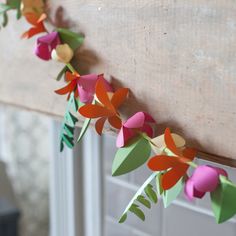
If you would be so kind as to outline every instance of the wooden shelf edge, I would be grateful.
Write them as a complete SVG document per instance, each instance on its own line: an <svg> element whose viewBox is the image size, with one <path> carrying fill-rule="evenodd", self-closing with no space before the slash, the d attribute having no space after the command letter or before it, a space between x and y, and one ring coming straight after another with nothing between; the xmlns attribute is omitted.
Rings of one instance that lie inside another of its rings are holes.
<svg viewBox="0 0 236 236"><path fill-rule="evenodd" d="M220 164L227 166L236 168L236 160L234 159L232 159L228 157L219 156L214 154L207 153L202 151L198 151L197 156L198 158L209 161Z"/></svg>
<svg viewBox="0 0 236 236"><path fill-rule="evenodd" d="M214 154L203 152L205 151L198 151L197 156L198 158L209 161L213 162L227 166L236 168L236 159L232 159L228 157L219 156ZM48 116L49 116L54 119L60 121L62 118L63 117L57 114L52 114L52 113L39 110L30 108L26 106L17 104L10 103L8 102L0 101L1 104L7 106L5 105L11 106L16 108L30 111L42 114ZM105 127L105 133L107 133L111 135L115 135L115 131L113 129ZM82 127L83 121L79 120L79 122L77 125L78 127ZM94 127L94 124L91 124L92 127Z"/></svg>

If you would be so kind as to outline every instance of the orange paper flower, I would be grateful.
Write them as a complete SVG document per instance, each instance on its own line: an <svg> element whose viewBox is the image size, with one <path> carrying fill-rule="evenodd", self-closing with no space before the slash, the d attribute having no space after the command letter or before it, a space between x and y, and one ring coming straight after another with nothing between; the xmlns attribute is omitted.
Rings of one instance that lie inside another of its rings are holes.
<svg viewBox="0 0 236 236"><path fill-rule="evenodd" d="M100 102L96 104L89 104L82 106L79 110L80 114L88 118L99 118L96 122L95 126L97 133L101 135L104 125L107 119L111 126L117 129L120 129L122 124L120 116L117 110L122 105L126 98L128 94L128 88L123 88L119 89L112 95L111 99L109 99L103 78L99 78L96 85L95 91L97 98Z"/></svg>
<svg viewBox="0 0 236 236"><path fill-rule="evenodd" d="M78 97L77 82L80 76L76 73L72 74L72 73L67 71L65 76L66 80L67 83L68 81L68 84L64 87L55 91L55 93L60 94L58 95L63 95L68 94L68 97L67 98L69 99L71 93L74 92L75 92L75 97Z"/></svg>
<svg viewBox="0 0 236 236"><path fill-rule="evenodd" d="M188 163L186 162L191 162L194 158L196 154L196 150L195 150L191 148L186 148L182 151L176 147L169 128L168 127L165 131L165 137L164 135L166 145L169 150L173 153L173 156L162 155L158 155L151 158L148 163L148 167L152 170L155 171L166 171L163 175L161 179L162 189L167 190L173 187L186 173L189 167Z"/></svg>
<svg viewBox="0 0 236 236"><path fill-rule="evenodd" d="M29 30L22 34L21 38L26 38L28 39L35 35L43 32L47 32L47 31L45 27L43 22L47 17L45 13L44 13L39 16L35 13L26 13L25 16L26 19L33 27L32 26Z"/></svg>

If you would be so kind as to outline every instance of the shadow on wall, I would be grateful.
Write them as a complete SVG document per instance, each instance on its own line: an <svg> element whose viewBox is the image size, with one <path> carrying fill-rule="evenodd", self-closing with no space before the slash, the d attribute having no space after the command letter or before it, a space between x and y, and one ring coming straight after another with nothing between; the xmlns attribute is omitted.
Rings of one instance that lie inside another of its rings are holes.
<svg viewBox="0 0 236 236"><path fill-rule="evenodd" d="M19 235L18 222L20 214L19 210L16 207L16 200L13 190L13 188L8 177L6 172L6 168L5 164L1 161L0 162L0 235L3 236L15 236Z"/></svg>
<svg viewBox="0 0 236 236"><path fill-rule="evenodd" d="M12 185L8 176L6 172L6 166L4 162L0 161L0 198L4 198L9 200L8 201L17 206L18 205L16 200Z"/></svg>

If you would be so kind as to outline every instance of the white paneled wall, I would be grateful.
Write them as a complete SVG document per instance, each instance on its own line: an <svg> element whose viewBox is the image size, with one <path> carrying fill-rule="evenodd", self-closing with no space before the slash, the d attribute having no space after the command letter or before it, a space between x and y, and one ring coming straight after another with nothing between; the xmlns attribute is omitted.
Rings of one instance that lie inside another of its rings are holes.
<svg viewBox="0 0 236 236"><path fill-rule="evenodd" d="M115 142L115 138L110 136L105 136L103 139L103 155L105 166L104 166L106 194L105 203L106 211L105 222L106 236L187 236L205 236L209 235L220 236L236 236L236 219L220 225L216 224L210 207L210 200L208 195L202 200L191 203L185 200L183 194L170 206L165 210L160 200L158 205L154 205L151 210L146 210L146 220L144 223L131 214L128 215L128 221L124 224L119 224L117 223L120 216L128 203L144 179L149 176L149 172L145 167L126 176L116 177L111 177L111 164L116 151ZM228 167L222 167L227 170L232 180L236 182L236 170ZM201 161L197 161L201 164L210 164L209 162Z"/></svg>
<svg viewBox="0 0 236 236"><path fill-rule="evenodd" d="M157 205L152 205L152 210L145 210L146 216L146 222L141 221L135 216L129 213L127 222L119 225L118 220L126 206L139 187L151 173L145 166L127 175L116 177L111 177L111 169L112 163L116 150L115 141L115 137L108 135L100 137L91 129L89 129L81 144L76 146L74 151L67 149L61 154L59 151L59 139L58 137L61 123L47 120L47 125L44 127L52 127L47 132L46 139L42 134L42 130L37 128L33 122L34 131L31 127L22 131L26 136L41 140L43 138L51 152L47 152L40 146L35 145L30 148L33 150L40 150L40 153L45 153L47 160L50 159L50 236L191 236L208 236L212 235L217 236L236 236L236 219L220 225L216 224L210 208L210 200L208 196L201 200L190 203L185 200L183 194L168 208L164 210L161 199ZM236 183L236 170L230 168L224 167L228 172L231 179ZM26 145L22 145L24 152L20 152L21 156L15 155L17 162L27 156ZM3 130L0 134L2 140L1 144L6 143L14 142L14 138L5 139ZM37 166L36 164L33 179L39 177ZM1 147L1 155L5 156L6 145ZM37 156L29 155L33 159L28 162L32 164ZM40 183L33 181L36 188L41 187ZM0 117L6 117L7 113L1 113ZM32 138L25 140L33 144ZM12 153L7 159L10 165L9 161L13 155ZM13 111L11 117L16 117ZM1 119L0 124L5 124ZM42 206L36 206L38 210ZM37 115L34 116L37 122ZM207 162L199 161L202 164ZM30 187L28 191L33 191ZM51 132L51 136L47 135ZM25 166L21 170L25 170ZM22 174L19 178L23 178Z"/></svg>
<svg viewBox="0 0 236 236"><path fill-rule="evenodd" d="M51 144L49 134L50 125L52 123L50 118L34 113L21 110L8 106L4 106L0 105L0 160L3 162L0 162L0 198L4 197L19 208L21 213L20 227L20 236L48 236L49 223L48 178L49 171L48 171L50 155L49 157L49 151Z"/></svg>

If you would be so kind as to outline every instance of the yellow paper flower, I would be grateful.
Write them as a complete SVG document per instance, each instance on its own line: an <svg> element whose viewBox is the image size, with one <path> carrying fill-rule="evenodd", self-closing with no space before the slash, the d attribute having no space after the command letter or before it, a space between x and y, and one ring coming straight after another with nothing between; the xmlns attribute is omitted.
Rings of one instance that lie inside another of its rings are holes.
<svg viewBox="0 0 236 236"><path fill-rule="evenodd" d="M33 13L39 16L43 13L44 13L44 9L45 5L43 0L33 0L35 1L29 0L22 0L21 5L22 16L23 15L25 15L29 13Z"/></svg>
<svg viewBox="0 0 236 236"><path fill-rule="evenodd" d="M58 45L55 49L54 48L51 54L52 59L63 63L68 64L71 60L73 57L74 53L73 51L68 44L62 44Z"/></svg>
<svg viewBox="0 0 236 236"><path fill-rule="evenodd" d="M152 148L155 153L155 154L159 155L163 154L167 154L165 153L168 152L168 150L165 150L166 146L167 146L165 142L164 134L159 136L158 136L152 139ZM177 148L181 148L180 149L184 147L186 142L185 141L180 135L173 133L171 133L171 135Z"/></svg>

